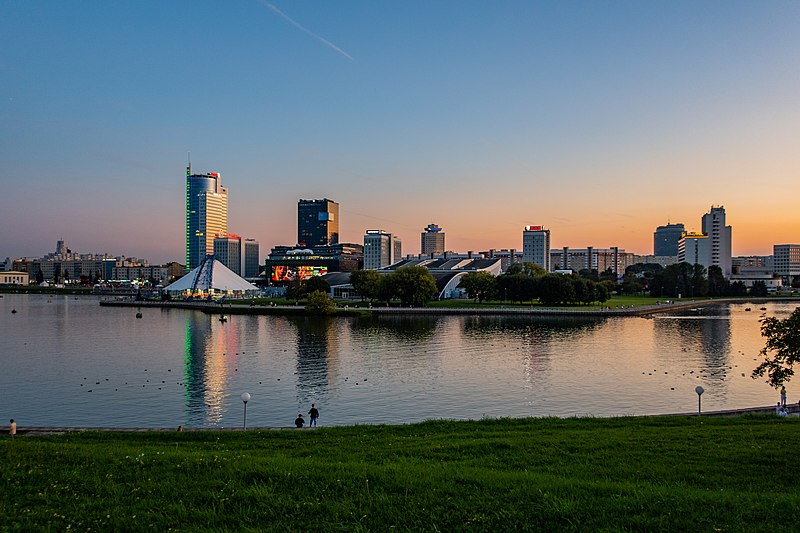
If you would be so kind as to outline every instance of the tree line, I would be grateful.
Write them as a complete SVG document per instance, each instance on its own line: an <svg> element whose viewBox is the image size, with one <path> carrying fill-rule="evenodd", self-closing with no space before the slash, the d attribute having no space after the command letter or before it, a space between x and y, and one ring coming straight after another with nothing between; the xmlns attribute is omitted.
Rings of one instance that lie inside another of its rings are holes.
<svg viewBox="0 0 800 533"><path fill-rule="evenodd" d="M532 302L536 300L545 305L589 305L595 302L603 303L608 300L615 282L608 280L595 280L579 275L549 274L541 266L531 263L515 263L510 266L505 273L497 276L485 271L469 272L463 276L459 286L465 289L469 297L478 302L489 300L501 300L522 303Z"/></svg>
<svg viewBox="0 0 800 533"><path fill-rule="evenodd" d="M623 294L632 294L647 293L654 297L693 297L748 296L767 296L768 289L766 283L760 280L755 282L749 290L742 281L731 282L725 278L720 267L713 265L707 269L703 265L697 264L681 263L670 265L665 268L655 264L644 264L640 263L627 268L619 287L619 291Z"/></svg>

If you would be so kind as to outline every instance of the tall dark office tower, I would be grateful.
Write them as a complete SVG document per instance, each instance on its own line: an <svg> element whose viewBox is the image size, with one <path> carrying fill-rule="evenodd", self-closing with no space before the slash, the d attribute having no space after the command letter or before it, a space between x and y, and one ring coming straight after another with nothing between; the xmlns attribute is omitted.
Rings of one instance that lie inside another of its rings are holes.
<svg viewBox="0 0 800 533"><path fill-rule="evenodd" d="M319 200L298 200L298 244L310 248L315 246L337 244L339 240L339 204L326 198Z"/></svg>
<svg viewBox="0 0 800 533"><path fill-rule="evenodd" d="M227 235L227 188L221 186L220 173L192 174L191 166L187 166L186 173L186 265L189 270L196 268L203 260L207 254L213 253L213 241L216 235Z"/></svg>
<svg viewBox="0 0 800 533"><path fill-rule="evenodd" d="M658 226L654 234L654 256L678 256L678 244L685 231L684 224L668 224L665 226Z"/></svg>

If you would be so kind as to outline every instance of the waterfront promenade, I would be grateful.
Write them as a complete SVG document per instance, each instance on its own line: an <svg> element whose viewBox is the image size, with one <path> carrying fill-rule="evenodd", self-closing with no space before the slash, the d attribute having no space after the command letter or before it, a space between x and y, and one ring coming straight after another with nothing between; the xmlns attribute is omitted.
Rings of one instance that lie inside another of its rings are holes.
<svg viewBox="0 0 800 533"><path fill-rule="evenodd" d="M68 433L89 431L98 432L126 432L130 433L177 432L177 427L144 428L128 427L84 427L51 426L47 427L18 427L16 435L56 435ZM706 417L724 417L748 415L775 415L775 406L764 406L703 412L699 416ZM183 428L184 432L196 432L243 431L241 427L221 427L217 428ZM246 431L299 430L293 426L249 426ZM790 404L786 406L790 417L800 417L800 404ZM669 417L694 417L699 415L695 412L660 415L644 415L652 417L664 416ZM0 435L8 435L8 427L6 426L0 431ZM314 427L306 427L298 431L314 430L319 429Z"/></svg>
<svg viewBox="0 0 800 533"><path fill-rule="evenodd" d="M565 307L553 308L529 307L456 307L451 308L433 307L408 307L368 306L364 304L359 306L337 306L337 313L341 315L367 313L378 316L383 315L479 315L488 316L507 315L608 317L613 316L643 316L678 310L690 310L701 315L703 306L738 303L751 303L755 305L777 300L773 298L721 298L719 299L683 300L679 302L667 301L657 304L641 306L608 306L597 308ZM250 314L255 315L304 314L304 307L299 305L233 305L229 303L198 301L137 301L131 298L119 298L111 300L101 300L100 306L169 308L188 309L214 314ZM781 298L777 301L800 303L800 298Z"/></svg>

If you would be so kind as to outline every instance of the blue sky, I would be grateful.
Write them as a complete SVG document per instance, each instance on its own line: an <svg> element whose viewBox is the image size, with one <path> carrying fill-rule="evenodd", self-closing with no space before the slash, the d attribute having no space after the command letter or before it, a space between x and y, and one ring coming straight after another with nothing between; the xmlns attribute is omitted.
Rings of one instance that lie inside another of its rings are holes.
<svg viewBox="0 0 800 533"><path fill-rule="evenodd" d="M733 254L767 254L775 243L800 241L800 219L796 207L800 121L800 2L341 2L252 2L6 3L0 23L0 154L2 182L0 256L37 256L52 250L61 235L75 251L136 255L158 262L183 258L184 165L190 150L195 172L218 171L229 188L229 230L259 240L264 254L272 245L295 242L297 198L331 197L341 204L342 239L360 243L365 229L386 229L402 236L405 252L418 252L420 230L431 221L445 228L448 248L458 251L521 247L521 230L528 223L550 227L553 246L620 246L639 253L651 253L653 228L670 220L700 230L700 217L712 205L724 204L733 228Z"/></svg>

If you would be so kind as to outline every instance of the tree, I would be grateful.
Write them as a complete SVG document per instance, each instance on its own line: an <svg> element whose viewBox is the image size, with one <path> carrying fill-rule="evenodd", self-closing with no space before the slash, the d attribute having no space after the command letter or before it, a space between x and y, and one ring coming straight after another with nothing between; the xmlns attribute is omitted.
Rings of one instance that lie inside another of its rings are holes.
<svg viewBox="0 0 800 533"><path fill-rule="evenodd" d="M44 277L43 273L41 269L40 268L37 272L35 277L37 285L41 285L44 281Z"/></svg>
<svg viewBox="0 0 800 533"><path fill-rule="evenodd" d="M700 264L693 264L692 281L692 291L691 293L693 297L704 296L708 296L708 284L707 271L706 267Z"/></svg>
<svg viewBox="0 0 800 533"><path fill-rule="evenodd" d="M398 296L397 285L396 281L398 276L393 272L385 275L379 275L378 285L377 285L375 298L379 301L389 303L393 299Z"/></svg>
<svg viewBox="0 0 800 533"><path fill-rule="evenodd" d="M729 290L721 268L717 265L713 265L708 268L708 292L709 296L722 296Z"/></svg>
<svg viewBox="0 0 800 533"><path fill-rule="evenodd" d="M605 282L603 282L594 284L595 300L601 303L606 302L609 298L610 293Z"/></svg>
<svg viewBox="0 0 800 533"><path fill-rule="evenodd" d="M465 289L470 298L481 303L485 300L490 298L494 295L497 286L496 279L491 273L485 271L467 272L461 279L459 286Z"/></svg>
<svg viewBox="0 0 800 533"><path fill-rule="evenodd" d="M626 271L626 273L623 278L620 287L619 287L622 294L629 295L633 295L642 292L644 289L644 284L634 273Z"/></svg>
<svg viewBox="0 0 800 533"><path fill-rule="evenodd" d="M378 297L381 280L381 274L374 270L357 270L350 273L350 283L355 291L363 300L368 298L371 302Z"/></svg>
<svg viewBox="0 0 800 533"><path fill-rule="evenodd" d="M765 358L751 374L754 379L762 377L766 374L768 383L776 389L790 380L794 373L793 365L800 360L800 307L797 307L787 319L772 317L766 317L761 320L761 335L766 338L766 345L759 353Z"/></svg>
<svg viewBox="0 0 800 533"><path fill-rule="evenodd" d="M393 274L396 294L400 298L402 306L422 306L437 295L438 291L435 279L426 268L415 266L411 267L400 268Z"/></svg>
<svg viewBox="0 0 800 533"><path fill-rule="evenodd" d="M541 266L535 263L529 262L524 262L522 263L513 263L507 268L505 274L512 275L523 274L530 277L540 278L547 275L547 271Z"/></svg>
<svg viewBox="0 0 800 533"><path fill-rule="evenodd" d="M768 290L765 281L757 280L753 284L750 290L751 296L764 297L768 296Z"/></svg>
<svg viewBox="0 0 800 533"><path fill-rule="evenodd" d="M319 276L313 276L305 281L305 288L307 295L316 291L322 291L320 292L330 293L330 285L323 277Z"/></svg>
<svg viewBox="0 0 800 533"><path fill-rule="evenodd" d="M747 288L743 281L736 281L731 283L728 289L728 294L732 296L747 296Z"/></svg>
<svg viewBox="0 0 800 533"><path fill-rule="evenodd" d="M286 288L286 295L287 299L291 299L298 300L302 299L307 294L305 282L299 278L297 278L291 281L290 281Z"/></svg>
<svg viewBox="0 0 800 533"><path fill-rule="evenodd" d="M566 276L558 274L550 274L539 280L539 299L543 305L552 305L564 303L571 303L575 301L575 292L572 280Z"/></svg>
<svg viewBox="0 0 800 533"><path fill-rule="evenodd" d="M316 290L308 294L305 310L310 314L317 315L328 315L335 312L335 306L333 301L329 298L328 293L320 290Z"/></svg>

